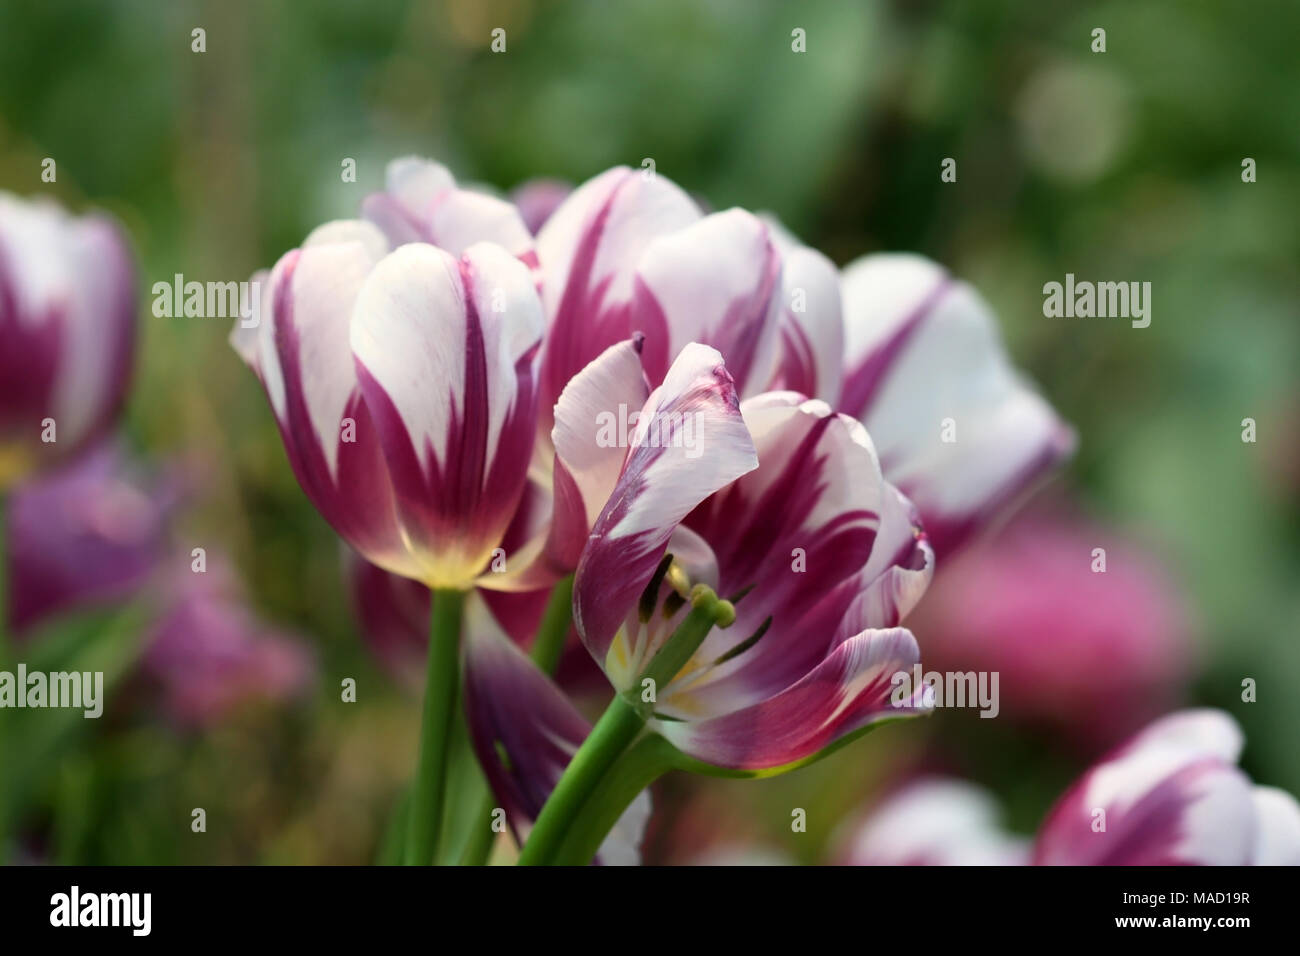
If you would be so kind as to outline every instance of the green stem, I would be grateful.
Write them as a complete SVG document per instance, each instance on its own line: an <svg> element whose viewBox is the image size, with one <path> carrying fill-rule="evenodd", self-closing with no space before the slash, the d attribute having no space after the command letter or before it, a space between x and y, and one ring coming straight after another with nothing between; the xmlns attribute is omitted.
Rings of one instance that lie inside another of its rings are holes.
<svg viewBox="0 0 1300 956"><path fill-rule="evenodd" d="M553 589L537 631L531 653L532 658L542 672L548 675L554 675L566 643L572 619L573 576L569 575L558 582Z"/></svg>
<svg viewBox="0 0 1300 956"><path fill-rule="evenodd" d="M450 735L456 709L459 684L459 647L464 593L453 589L434 589L433 594L419 760L411 793L405 859L406 865L430 865L435 858L443 813Z"/></svg>
<svg viewBox="0 0 1300 956"><path fill-rule="evenodd" d="M531 651L531 656L541 672L553 677L565 646L572 620L573 575L568 575L554 586L540 622ZM493 817L497 804L494 794L489 790L475 816L474 828L460 860L460 865L471 866L486 865L495 841L495 834L492 829Z"/></svg>
<svg viewBox="0 0 1300 956"><path fill-rule="evenodd" d="M666 739L656 733L647 733L634 742L617 761L595 789L572 826L554 860L556 865L585 865L592 860L610 832L636 797L665 773L677 767L681 755Z"/></svg>
<svg viewBox="0 0 1300 956"><path fill-rule="evenodd" d="M548 865L561 862L559 856L580 814L585 817L589 801L615 769L624 754L641 733L653 709L654 695L649 703L640 703L641 697L618 695L613 699L595 727L573 757L538 818L517 863L521 865ZM729 626L735 619L734 607L701 584L691 594L692 609L651 661L641 680L650 679L655 693L673 679L702 643L714 625ZM584 821L576 854L580 856L589 846L597 847L618 818L619 813L603 813L595 826ZM627 794L622 808L634 798L637 790Z"/></svg>
<svg viewBox="0 0 1300 956"><path fill-rule="evenodd" d="M572 759L542 810L518 859L518 865L548 865L552 862L576 816L604 776L642 730L645 723L643 715L621 696L616 696Z"/></svg>

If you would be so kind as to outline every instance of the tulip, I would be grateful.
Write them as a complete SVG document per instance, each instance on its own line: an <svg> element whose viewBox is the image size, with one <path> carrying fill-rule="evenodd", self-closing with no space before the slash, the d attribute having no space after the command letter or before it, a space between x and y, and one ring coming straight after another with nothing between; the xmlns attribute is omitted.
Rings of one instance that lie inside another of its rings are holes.
<svg viewBox="0 0 1300 956"><path fill-rule="evenodd" d="M778 335L789 333L788 311L793 308L815 312L818 325L837 325L839 300L834 270L814 253L796 252L797 244L750 213L737 209L704 215L695 201L664 176L619 166L579 186L554 211L536 237L537 253L544 276L543 298L548 321L541 371L542 405L539 434L544 451L554 423L549 411L569 381L611 346L643 333L642 363L652 385L658 385L682 347L693 341L720 350L741 396L759 393L771 383ZM792 387L803 387L807 379L785 372Z"/></svg>
<svg viewBox="0 0 1300 956"><path fill-rule="evenodd" d="M447 768L448 741L459 684L459 641L463 596L475 586L508 587L505 574L492 573L513 525L530 524L525 493L537 413L536 357L544 324L533 273L532 238L512 205L481 193L458 189L445 168L412 158L390 164L385 191L366 200L363 220L326 223L280 260L268 277L262 305L270 322L239 322L231 342L262 380L299 482L322 514L357 553L385 570L421 582L434 592L419 756L406 847L406 862L428 864L436 855Z"/></svg>
<svg viewBox="0 0 1300 956"><path fill-rule="evenodd" d="M484 576L523 495L537 402L533 362L541 331L541 314L528 268L491 242L471 245L458 257L425 243L411 242L391 252L385 235L371 222L328 223L280 260L265 282L264 299L270 319L254 329L237 326L231 342L262 379L298 480L319 510L349 544L372 563L432 588L466 589Z"/></svg>
<svg viewBox="0 0 1300 956"><path fill-rule="evenodd" d="M21 638L56 616L78 610L130 600L145 587L165 557L169 519L177 499L177 482L141 474L112 443L100 445L61 468L17 488L10 499L7 550L9 557L10 629Z"/></svg>
<svg viewBox="0 0 1300 956"><path fill-rule="evenodd" d="M205 573L192 573L189 568L167 581L165 610L150 632L141 667L148 680L160 690L162 708L179 726L205 727L231 714L240 705L255 700L283 700L303 693L314 676L315 663L299 638L268 627L253 616L230 569L223 562L210 556Z"/></svg>
<svg viewBox="0 0 1300 956"><path fill-rule="evenodd" d="M982 788L961 780L928 779L906 785L879 806L850 836L844 862L857 866L902 865L939 866L975 865L979 866L1022 865L1028 862L1029 841L1007 833L999 823L1000 810L994 798Z"/></svg>
<svg viewBox="0 0 1300 956"><path fill-rule="evenodd" d="M926 664L941 672L991 671L1000 674L1000 711L1009 719L1046 728L1090 748L1109 748L1175 703L1191 675L1194 654L1184 602L1157 557L1107 529L1042 508L1017 519L995 537L947 562L912 624L924 635Z"/></svg>
<svg viewBox="0 0 1300 956"><path fill-rule="evenodd" d="M1230 716L1215 709L1184 710L1157 720L1084 774L1058 801L1041 828L1034 847L1033 862L1040 865L1300 865L1300 806L1291 795L1271 787L1255 786L1236 765L1244 742L1241 730Z"/></svg>
<svg viewBox="0 0 1300 956"><path fill-rule="evenodd" d="M996 318L971 286L953 279L939 266L916 255L880 254L860 258L845 268L842 277L846 364L839 410L861 420L875 442L886 477L915 502L938 554L950 553L1074 451L1075 435L1011 365L998 336Z"/></svg>
<svg viewBox="0 0 1300 956"><path fill-rule="evenodd" d="M116 225L98 214L75 218L49 200L24 200L0 191L0 336L6 345L0 355L0 495L35 469L66 459L104 434L115 420L126 393L135 341L136 303L135 272L126 243Z"/></svg>
<svg viewBox="0 0 1300 956"><path fill-rule="evenodd" d="M591 795L593 767L608 770L647 729L685 757L677 765L749 776L776 773L815 759L838 742L881 721L923 711L919 696L895 705L890 699L890 678L919 660L915 639L898 624L923 593L932 572L932 554L908 501L883 479L871 442L859 424L795 393L770 393L742 402L716 348L689 344L641 406L629 449L610 449L591 439L593 411L623 402L646 382L633 366L638 341L608 349L566 388L556 409L555 454L585 503L603 500L574 577L574 620L580 635L618 694L545 809L521 861L552 862L566 840L569 819ZM659 422L695 422L690 442L658 429Z"/></svg>

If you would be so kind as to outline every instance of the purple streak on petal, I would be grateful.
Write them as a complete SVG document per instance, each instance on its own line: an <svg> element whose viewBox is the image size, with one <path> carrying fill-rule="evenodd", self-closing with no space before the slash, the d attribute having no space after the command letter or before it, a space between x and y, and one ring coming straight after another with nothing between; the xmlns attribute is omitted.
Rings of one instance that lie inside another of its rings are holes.
<svg viewBox="0 0 1300 956"><path fill-rule="evenodd" d="M857 419L863 419L887 378L890 368L900 355L909 341L953 284L951 279L945 277L925 296L908 317L901 322L891 336L877 347L862 363L845 376L839 410Z"/></svg>
<svg viewBox="0 0 1300 956"><path fill-rule="evenodd" d="M771 769L811 757L842 737L879 720L923 714L919 695L896 706L891 702L893 674L910 669L920 658L915 639L905 629L866 631L837 646L817 667L787 689L758 703L724 715L700 721L656 722L656 729L687 754L714 765L745 770Z"/></svg>
<svg viewBox="0 0 1300 956"><path fill-rule="evenodd" d="M379 443L378 434L359 387L353 391L346 404L343 417L355 420L355 441L344 442L341 427L336 428L338 481L330 473L325 453L319 444L302 387L303 347L294 321L293 276L301 251L293 250L282 259L273 305L275 345L285 389L286 420L278 422L288 458L302 488L328 522L353 547L374 562L387 566L399 561L406 549L396 522L392 487Z"/></svg>

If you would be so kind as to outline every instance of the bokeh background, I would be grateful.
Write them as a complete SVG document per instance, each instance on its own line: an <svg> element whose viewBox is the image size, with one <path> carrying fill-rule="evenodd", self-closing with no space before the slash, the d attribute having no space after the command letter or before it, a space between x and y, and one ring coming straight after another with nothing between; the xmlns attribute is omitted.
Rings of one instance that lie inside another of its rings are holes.
<svg viewBox="0 0 1300 956"><path fill-rule="evenodd" d="M1077 457L1020 520L1073 523L1081 568L1093 546L1111 548L1113 589L1079 594L1067 574L1056 592L1033 577L1043 560L1005 561L1034 531L1016 523L979 546L1004 555L1005 575L975 592L1005 608L1020 584L1045 595L1039 607L989 622L988 644L1027 626L1036 666L1052 670L1054 648L1069 646L1070 665L1116 683L1118 699L1012 713L1006 685L1000 719L953 711L871 735L799 774L756 782L670 777L659 785L646 859L681 862L733 848L778 852L807 863L834 858L844 824L909 773L938 770L978 780L1003 800L1011 827L1029 834L1058 792L1122 729L1124 709L1152 714L1184 701L1227 707L1247 730L1246 768L1257 780L1300 792L1300 287L1300 97L1300 7L1288 0L1073 3L696 0L448 2L50 0L0 4L0 188L111 211L129 232L142 272L142 344L124 428L129 449L147 463L182 462L202 479L177 520L177 542L226 552L261 619L302 637L316 657L315 681L306 695L253 702L198 730L146 708L88 724L39 776L20 828L34 857L90 863L247 862L363 863L376 859L415 755L418 700L377 667L359 640L340 575L339 542L296 486L261 389L226 343L227 319L154 318L147 289L158 280L246 280L326 219L352 215L391 157L415 153L445 161L461 179L507 189L538 175L579 182L612 165L653 158L658 170L713 206L768 210L840 264L874 250L915 250L941 262L982 290L1001 318L1011 353L1081 436ZM1041 286L1065 276L1152 282L1152 326L1139 330L1122 320L1044 318ZM960 630L962 592L941 563L934 599L913 627L926 655L927 631ZM1124 646L1158 642L1152 681L1126 684ZM984 641L952 636L949 660L979 667ZM358 703L339 702L342 678L358 680ZM190 833L191 808L207 809L207 833ZM958 182L940 183L942 158L957 158ZM807 809L808 833L790 832L794 807ZM507 30L507 53L489 52L494 27ZM45 156L57 159L57 183L39 181ZM357 160L358 183L340 182L344 157ZM1092 28L1106 28L1107 52L1090 52ZM792 28L807 31L807 53L791 53ZM1242 158L1257 161L1258 182L1242 183ZM193 28L206 29L206 53L190 52ZM1258 442L1242 443L1244 417L1257 420ZM1242 702L1242 679L1257 680L1257 701Z"/></svg>

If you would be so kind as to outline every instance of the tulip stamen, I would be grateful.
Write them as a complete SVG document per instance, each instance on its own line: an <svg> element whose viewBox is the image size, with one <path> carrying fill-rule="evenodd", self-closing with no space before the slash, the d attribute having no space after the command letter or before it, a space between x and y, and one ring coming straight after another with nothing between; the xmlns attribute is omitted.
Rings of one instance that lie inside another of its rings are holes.
<svg viewBox="0 0 1300 956"><path fill-rule="evenodd" d="M638 615L640 620L643 624L649 622L658 603L659 592L665 577L673 563L673 555L666 552L639 598Z"/></svg>
<svg viewBox="0 0 1300 956"><path fill-rule="evenodd" d="M765 634L771 626L773 618L770 614L750 637L739 643L720 656L714 661L712 666L716 667L738 656L753 647Z"/></svg>

